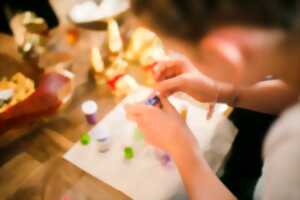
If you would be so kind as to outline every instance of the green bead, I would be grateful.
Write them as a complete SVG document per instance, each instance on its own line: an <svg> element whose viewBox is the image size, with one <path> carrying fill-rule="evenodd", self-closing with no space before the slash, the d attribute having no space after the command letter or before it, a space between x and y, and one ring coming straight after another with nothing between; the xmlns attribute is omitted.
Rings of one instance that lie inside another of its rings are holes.
<svg viewBox="0 0 300 200"><path fill-rule="evenodd" d="M125 159L128 159L129 160L133 158L134 156L134 151L132 147L127 146L127 147L124 148L124 155Z"/></svg>
<svg viewBox="0 0 300 200"><path fill-rule="evenodd" d="M134 139L138 141L141 140L145 139L144 138L144 136L143 133L139 130L141 129L135 128L134 131Z"/></svg>
<svg viewBox="0 0 300 200"><path fill-rule="evenodd" d="M81 144L84 145L88 145L90 143L91 139L90 135L88 133L84 133L81 137L80 141L81 139Z"/></svg>

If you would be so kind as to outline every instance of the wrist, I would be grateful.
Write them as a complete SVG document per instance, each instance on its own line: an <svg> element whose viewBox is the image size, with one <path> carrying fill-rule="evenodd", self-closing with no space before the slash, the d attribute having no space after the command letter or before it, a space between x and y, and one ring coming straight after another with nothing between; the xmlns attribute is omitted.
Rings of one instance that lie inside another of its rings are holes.
<svg viewBox="0 0 300 200"><path fill-rule="evenodd" d="M207 164L198 145L194 143L190 143L186 145L179 148L175 151L171 155L178 168L183 169L194 171L193 168L199 169L199 167L204 167L206 163Z"/></svg>
<svg viewBox="0 0 300 200"><path fill-rule="evenodd" d="M238 98L238 90L234 84L224 83L218 83L218 88L219 93L218 98L218 102L227 104L234 107L236 106Z"/></svg>
<svg viewBox="0 0 300 200"><path fill-rule="evenodd" d="M198 155L200 151L198 143L196 139L193 134L192 134L188 128L185 129L187 130L182 130L181 133L176 134L180 137L177 137L175 141L176 141L175 144L170 147L168 151L172 156L175 161L179 161L190 156L197 156L197 153Z"/></svg>

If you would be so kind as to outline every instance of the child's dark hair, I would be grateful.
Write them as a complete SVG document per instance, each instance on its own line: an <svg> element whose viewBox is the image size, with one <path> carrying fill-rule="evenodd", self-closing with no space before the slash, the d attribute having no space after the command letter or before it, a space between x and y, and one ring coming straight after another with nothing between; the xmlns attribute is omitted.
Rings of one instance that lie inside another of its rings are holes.
<svg viewBox="0 0 300 200"><path fill-rule="evenodd" d="M161 29L167 32L171 32L172 35L181 37L187 40L196 40L214 25L219 24L237 23L242 24L256 25L266 27L274 27L281 28L285 30L293 30L296 25L298 12L300 8L300 1L296 0L132 0L132 7L136 15L143 17L146 16Z"/></svg>

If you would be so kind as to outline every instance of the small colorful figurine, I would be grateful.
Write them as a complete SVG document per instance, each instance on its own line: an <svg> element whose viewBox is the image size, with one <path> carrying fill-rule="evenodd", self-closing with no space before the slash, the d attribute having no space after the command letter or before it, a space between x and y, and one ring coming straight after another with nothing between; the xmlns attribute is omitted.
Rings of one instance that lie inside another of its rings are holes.
<svg viewBox="0 0 300 200"><path fill-rule="evenodd" d="M123 42L121 36L119 28L119 26L116 20L112 19L111 19L109 20L108 21L108 31L107 29L109 44L108 42L109 48L109 49L111 52L112 53L118 53L122 50L123 46Z"/></svg>
<svg viewBox="0 0 300 200"><path fill-rule="evenodd" d="M161 165L166 166L167 166L171 163L171 159L170 155L165 152L158 149L156 149L155 152L157 159L160 161Z"/></svg>
<svg viewBox="0 0 300 200"><path fill-rule="evenodd" d="M127 74L119 78L115 83L113 93L116 97L121 97L125 96L129 94L138 88L139 86L135 79L131 76Z"/></svg>
<svg viewBox="0 0 300 200"><path fill-rule="evenodd" d="M157 94L147 99L145 102L146 105L149 105L162 107L161 100L160 102L159 94L158 96Z"/></svg>
<svg viewBox="0 0 300 200"><path fill-rule="evenodd" d="M111 141L109 132L105 131L101 129L97 129L97 131L93 133L92 134L92 138L96 141L97 147L99 152L104 153L108 151L111 145Z"/></svg>
<svg viewBox="0 0 300 200"><path fill-rule="evenodd" d="M87 145L91 142L91 138L89 134L87 133L85 133L81 136L80 140L82 145Z"/></svg>
<svg viewBox="0 0 300 200"><path fill-rule="evenodd" d="M128 146L127 145L124 149L124 158L128 160L131 160L134 156L134 151L132 147Z"/></svg>
<svg viewBox="0 0 300 200"><path fill-rule="evenodd" d="M99 152L103 153L107 152L110 148L111 143L109 138L102 138L104 139L100 139L96 140L98 144L98 148Z"/></svg>

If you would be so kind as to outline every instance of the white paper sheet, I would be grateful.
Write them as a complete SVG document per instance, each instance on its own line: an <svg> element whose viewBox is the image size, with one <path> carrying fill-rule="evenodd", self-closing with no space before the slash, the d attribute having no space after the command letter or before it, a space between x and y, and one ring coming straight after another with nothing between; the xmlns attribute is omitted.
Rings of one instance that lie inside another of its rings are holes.
<svg viewBox="0 0 300 200"><path fill-rule="evenodd" d="M98 179L108 184L127 195L132 199L143 200L155 200L178 199L185 195L182 182L175 165L172 161L168 166L163 166L157 156L157 150L141 141L137 141L133 135L133 131L136 125L126 119L125 113L123 108L124 104L136 102L144 100L152 90L142 88L126 98L100 122L89 132L93 136L105 131L110 134L111 144L110 150L105 153L100 153L97 148L97 141L92 141L89 145L84 146L79 142L74 145L64 156L64 158ZM207 109L195 102L171 96L170 100L175 107L179 108L183 105L188 105L187 123L195 135L198 140L205 157L215 172L219 169L230 148L237 131L233 124L220 113L215 113L212 119L207 122L206 117ZM123 154L123 148L128 145L133 146L135 153L133 160L125 160ZM218 106L221 110L225 106Z"/></svg>

